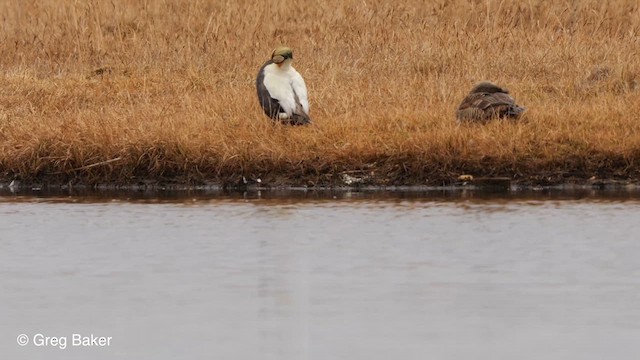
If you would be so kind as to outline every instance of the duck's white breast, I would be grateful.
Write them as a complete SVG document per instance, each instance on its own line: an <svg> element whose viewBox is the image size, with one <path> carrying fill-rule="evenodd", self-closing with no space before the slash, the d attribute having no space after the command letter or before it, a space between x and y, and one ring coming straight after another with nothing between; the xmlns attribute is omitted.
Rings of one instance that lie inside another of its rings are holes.
<svg viewBox="0 0 640 360"><path fill-rule="evenodd" d="M288 72L280 70L276 64L269 64L264 69L264 78L263 82L271 97L277 100L285 112L290 115L294 112L296 105L293 87L291 78Z"/></svg>

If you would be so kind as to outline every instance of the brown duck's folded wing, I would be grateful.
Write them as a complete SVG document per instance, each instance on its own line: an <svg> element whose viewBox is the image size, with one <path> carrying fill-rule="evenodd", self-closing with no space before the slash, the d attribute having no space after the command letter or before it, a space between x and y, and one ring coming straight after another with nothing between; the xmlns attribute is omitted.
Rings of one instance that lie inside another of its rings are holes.
<svg viewBox="0 0 640 360"><path fill-rule="evenodd" d="M472 93L465 97L459 106L456 114L458 121L480 121L485 120L489 117L486 112L486 111L492 104L491 94L482 92L483 93Z"/></svg>
<svg viewBox="0 0 640 360"><path fill-rule="evenodd" d="M522 113L525 109L521 107L516 104L514 99L508 94L504 93L496 93L492 95L495 97L495 104L492 108L494 109L494 116L514 118L518 118Z"/></svg>
<svg viewBox="0 0 640 360"><path fill-rule="evenodd" d="M500 92L494 93L487 93L486 92L469 94L461 103L456 113L459 121L483 121L498 116L509 116L513 107L517 107L514 100L509 94Z"/></svg>

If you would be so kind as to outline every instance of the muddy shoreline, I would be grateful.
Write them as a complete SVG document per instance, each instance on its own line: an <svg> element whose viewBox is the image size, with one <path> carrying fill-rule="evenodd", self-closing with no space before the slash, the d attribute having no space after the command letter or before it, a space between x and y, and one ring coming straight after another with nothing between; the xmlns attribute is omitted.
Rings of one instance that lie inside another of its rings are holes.
<svg viewBox="0 0 640 360"><path fill-rule="evenodd" d="M264 182L259 179L247 179L243 177L234 182L217 182L193 183L170 181L143 181L128 183L98 183L94 184L78 182L29 182L17 180L0 179L0 193L47 192L123 191L128 192L144 191L157 192L203 192L272 191L277 192L336 191L395 192L421 192L470 190L500 192L532 192L548 190L559 191L574 191L595 190L640 193L640 180L594 179L574 179L564 182L550 182L526 180L513 180L504 177L486 178L472 178L465 175L440 185L419 185L415 184L399 185L387 185L361 181L356 177L344 179L345 181L329 184L315 185L280 182L270 183Z"/></svg>

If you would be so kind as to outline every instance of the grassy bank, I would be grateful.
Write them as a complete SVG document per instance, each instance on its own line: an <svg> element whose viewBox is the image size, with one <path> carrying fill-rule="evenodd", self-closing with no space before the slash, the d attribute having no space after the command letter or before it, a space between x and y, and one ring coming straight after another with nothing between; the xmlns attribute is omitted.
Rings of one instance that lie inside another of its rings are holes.
<svg viewBox="0 0 640 360"><path fill-rule="evenodd" d="M56 0L31 2L8 0L0 3L0 179L18 178L28 182L133 183L143 181L236 183L243 177L273 184L324 185L344 182L345 174L376 184L443 184L463 174L488 177L504 176L524 182L551 183L590 177L640 180L640 9L636 0L587 1L403 1L399 2L350 0L280 1L147 1L120 0L79 2ZM292 128L272 124L263 114L256 99L254 81L257 70L278 43L294 48L294 65L306 79L310 97L313 126ZM457 126L454 109L474 83L487 78L507 88L527 111L521 122Z"/></svg>

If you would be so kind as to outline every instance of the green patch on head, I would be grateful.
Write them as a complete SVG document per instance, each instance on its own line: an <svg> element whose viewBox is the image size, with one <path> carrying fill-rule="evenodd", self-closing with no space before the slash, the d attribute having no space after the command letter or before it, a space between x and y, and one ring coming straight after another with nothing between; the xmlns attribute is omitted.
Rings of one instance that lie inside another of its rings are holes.
<svg viewBox="0 0 640 360"><path fill-rule="evenodd" d="M273 51L272 56L272 60L276 63L280 63L284 61L286 59L293 59L293 53L291 48L283 46L279 46Z"/></svg>

